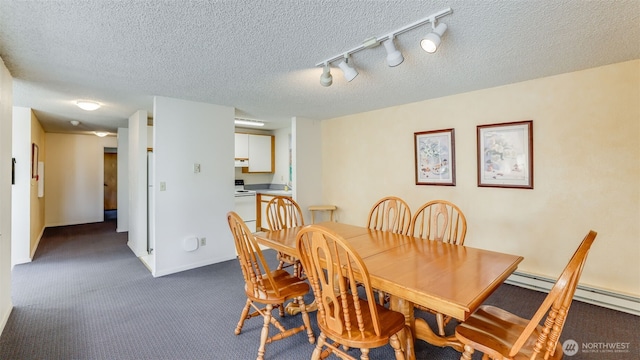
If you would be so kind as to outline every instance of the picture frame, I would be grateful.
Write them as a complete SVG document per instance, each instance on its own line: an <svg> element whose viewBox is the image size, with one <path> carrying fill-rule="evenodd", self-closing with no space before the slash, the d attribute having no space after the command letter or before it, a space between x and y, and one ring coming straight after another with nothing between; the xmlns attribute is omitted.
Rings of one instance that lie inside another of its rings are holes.
<svg viewBox="0 0 640 360"><path fill-rule="evenodd" d="M38 165L39 149L37 144L33 143L32 142L32 146L31 171L31 178L34 179L38 180Z"/></svg>
<svg viewBox="0 0 640 360"><path fill-rule="evenodd" d="M477 126L477 173L478 187L489 187L510 188L533 189L533 120L527 120L517 122L501 123Z"/></svg>
<svg viewBox="0 0 640 360"><path fill-rule="evenodd" d="M418 132L414 132L415 182L416 185L430 185L455 186L456 181L455 170L455 133L454 129L437 130Z"/></svg>

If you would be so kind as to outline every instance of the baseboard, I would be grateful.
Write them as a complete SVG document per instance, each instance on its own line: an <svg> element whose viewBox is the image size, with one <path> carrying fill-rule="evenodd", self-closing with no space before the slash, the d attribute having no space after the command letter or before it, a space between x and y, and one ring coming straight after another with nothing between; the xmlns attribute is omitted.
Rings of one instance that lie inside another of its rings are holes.
<svg viewBox="0 0 640 360"><path fill-rule="evenodd" d="M9 302L9 304L8 309L4 310L3 313L2 317L0 319L0 335L1 335L8 321L10 315L13 308L13 306L11 302Z"/></svg>
<svg viewBox="0 0 640 360"><path fill-rule="evenodd" d="M640 297L614 292L583 285L578 285L573 299L580 301L635 315L640 317ZM549 292L557 280L541 276L529 274L521 272L514 272L505 282L509 284L543 292Z"/></svg>
<svg viewBox="0 0 640 360"><path fill-rule="evenodd" d="M43 227L37 238L35 245L31 251L29 262L34 258L36 251L43 236L45 231L46 227Z"/></svg>

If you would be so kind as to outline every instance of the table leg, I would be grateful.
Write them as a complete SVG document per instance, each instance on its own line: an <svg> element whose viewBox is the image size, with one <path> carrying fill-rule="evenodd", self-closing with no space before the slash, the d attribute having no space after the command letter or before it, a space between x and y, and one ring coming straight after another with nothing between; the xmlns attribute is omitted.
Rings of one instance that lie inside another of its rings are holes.
<svg viewBox="0 0 640 360"><path fill-rule="evenodd" d="M300 313L300 309L298 304L294 302L289 302L285 308L285 310L287 314L292 316L297 314ZM309 312L317 311L317 305L315 299L314 299L312 303L306 305L306 309L308 313Z"/></svg>
<svg viewBox="0 0 640 360"><path fill-rule="evenodd" d="M414 344L415 340L414 321L415 319L413 313L413 303L392 295L390 297L390 309L404 314L405 318L405 337L400 339L402 345L405 352L405 356L406 360L416 360Z"/></svg>
<svg viewBox="0 0 640 360"><path fill-rule="evenodd" d="M390 309L403 313L405 317L405 322L409 332L411 335L407 340L407 346L406 355L407 359L415 359L415 351L413 342L411 340L419 339L427 342L430 344L441 347L449 346L460 352L463 352L463 346L454 336L446 337L442 337L433 332L433 331L424 319L414 317L414 304L411 302L392 295L390 297Z"/></svg>
<svg viewBox="0 0 640 360"><path fill-rule="evenodd" d="M447 337L443 337L435 333L427 323L424 319L418 318L415 321L415 325L414 329L416 338L423 340L433 345L441 347L449 346L460 352L463 352L463 345L456 339L454 335Z"/></svg>

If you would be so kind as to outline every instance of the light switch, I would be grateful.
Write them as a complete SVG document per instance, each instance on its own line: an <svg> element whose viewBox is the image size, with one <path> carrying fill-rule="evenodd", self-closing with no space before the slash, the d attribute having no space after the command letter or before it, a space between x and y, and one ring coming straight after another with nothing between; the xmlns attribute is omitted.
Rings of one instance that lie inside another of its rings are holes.
<svg viewBox="0 0 640 360"><path fill-rule="evenodd" d="M160 191L166 191L166 182L160 182Z"/></svg>
<svg viewBox="0 0 640 360"><path fill-rule="evenodd" d="M201 169L201 165L198 163L194 163L194 173L200 173Z"/></svg>

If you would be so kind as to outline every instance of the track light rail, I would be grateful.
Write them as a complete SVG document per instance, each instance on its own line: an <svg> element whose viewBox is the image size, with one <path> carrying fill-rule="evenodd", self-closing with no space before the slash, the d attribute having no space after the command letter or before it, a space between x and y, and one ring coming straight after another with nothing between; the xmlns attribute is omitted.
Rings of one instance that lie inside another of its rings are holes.
<svg viewBox="0 0 640 360"><path fill-rule="evenodd" d="M453 12L451 8L447 8L431 15L397 29L385 35L375 38L366 39L363 43L351 49L317 63L315 66L325 66L325 64L329 64L365 49L377 46L381 42L392 38L398 35L411 30L428 23L435 25L435 21L442 17L449 15Z"/></svg>

